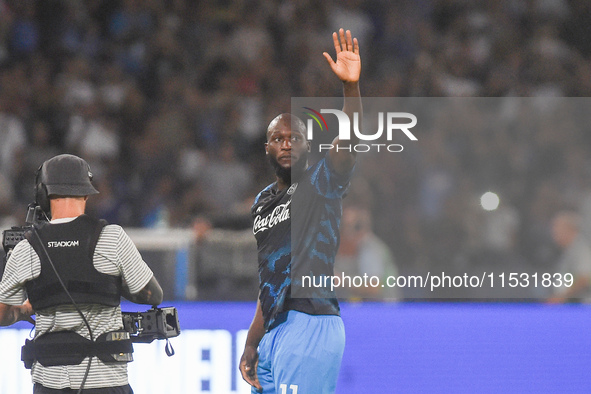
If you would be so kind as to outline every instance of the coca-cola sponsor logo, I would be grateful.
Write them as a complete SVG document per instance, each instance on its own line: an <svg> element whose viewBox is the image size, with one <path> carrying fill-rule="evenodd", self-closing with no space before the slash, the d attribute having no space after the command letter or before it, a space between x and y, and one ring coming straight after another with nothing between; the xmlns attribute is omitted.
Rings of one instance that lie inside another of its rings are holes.
<svg viewBox="0 0 591 394"><path fill-rule="evenodd" d="M290 211L289 207L291 203L291 199L284 204L279 205L273 209L271 213L264 217L260 215L256 216L254 220L253 229L253 233L256 234L260 232L265 231L271 228L280 223L284 222L290 218Z"/></svg>

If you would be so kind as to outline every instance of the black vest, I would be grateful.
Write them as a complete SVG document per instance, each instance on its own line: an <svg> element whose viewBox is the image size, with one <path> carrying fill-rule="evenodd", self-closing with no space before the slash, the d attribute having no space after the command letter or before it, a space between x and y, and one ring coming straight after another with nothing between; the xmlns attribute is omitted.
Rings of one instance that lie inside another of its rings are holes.
<svg viewBox="0 0 591 394"><path fill-rule="evenodd" d="M49 261L48 256L76 304L86 303L110 306L119 306L121 294L121 277L100 273L93 266L93 254L100 235L107 222L103 220L96 220L86 215L82 215L70 222L54 224L44 223L27 232L25 236L39 257L41 264L41 272L39 277L25 283L29 300L36 311L53 306L73 303L64 290Z"/></svg>

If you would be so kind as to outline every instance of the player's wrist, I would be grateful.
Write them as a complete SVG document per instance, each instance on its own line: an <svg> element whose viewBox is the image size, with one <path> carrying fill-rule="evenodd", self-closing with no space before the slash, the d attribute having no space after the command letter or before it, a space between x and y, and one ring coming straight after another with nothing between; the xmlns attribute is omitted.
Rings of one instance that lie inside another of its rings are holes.
<svg viewBox="0 0 591 394"><path fill-rule="evenodd" d="M257 350L258 348L258 343L251 342L247 342L245 345L245 350L248 349L252 349Z"/></svg>
<svg viewBox="0 0 591 394"><path fill-rule="evenodd" d="M342 81L343 85L343 94L345 99L349 98L353 98L357 99L360 97L360 93L359 82L357 81Z"/></svg>
<svg viewBox="0 0 591 394"><path fill-rule="evenodd" d="M343 86L345 90L350 89L354 90L359 88L359 80L342 80Z"/></svg>

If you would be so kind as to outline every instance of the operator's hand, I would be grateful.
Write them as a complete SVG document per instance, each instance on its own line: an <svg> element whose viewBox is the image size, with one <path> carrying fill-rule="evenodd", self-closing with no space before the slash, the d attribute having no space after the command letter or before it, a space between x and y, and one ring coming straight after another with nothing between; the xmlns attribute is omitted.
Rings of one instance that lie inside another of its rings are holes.
<svg viewBox="0 0 591 394"><path fill-rule="evenodd" d="M34 325L35 325L35 321L32 317L33 314L34 316L34 311L32 306L29 300L27 299L20 307L20 313L19 320L27 321Z"/></svg>
<svg viewBox="0 0 591 394"><path fill-rule="evenodd" d="M245 349L240 361L240 369L243 379L252 386L261 391L262 387L258 379L257 373L258 359L258 352L255 346L246 345Z"/></svg>
<svg viewBox="0 0 591 394"><path fill-rule="evenodd" d="M35 320L31 316L35 314L33 307L29 301L30 300L26 300L22 305L12 306L14 323L21 321L27 321L33 325L35 325Z"/></svg>
<svg viewBox="0 0 591 394"><path fill-rule="evenodd" d="M336 54L336 63L327 52L323 53L332 70L339 79L344 83L355 83L359 81L361 69L361 61L359 53L359 46L357 38L353 39L349 30L345 31L341 28L338 35L335 31L333 34L333 38Z"/></svg>

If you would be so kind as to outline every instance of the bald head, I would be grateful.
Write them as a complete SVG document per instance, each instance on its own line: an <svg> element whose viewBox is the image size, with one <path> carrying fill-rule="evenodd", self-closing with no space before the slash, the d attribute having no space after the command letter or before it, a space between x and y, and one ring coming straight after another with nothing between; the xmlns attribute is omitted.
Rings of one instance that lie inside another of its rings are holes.
<svg viewBox="0 0 591 394"><path fill-rule="evenodd" d="M301 119L289 113L285 113L278 116L271 121L267 130L267 141L265 144L265 148L268 159L275 170L279 187L286 187L290 185L292 181L299 178L304 172L308 165L308 155L310 147L305 135L305 126Z"/></svg>
<svg viewBox="0 0 591 394"><path fill-rule="evenodd" d="M297 131L303 135L305 139L306 133L306 127L303 121L298 117L289 113L282 113L274 118L270 123L267 129L266 136L268 141L270 136L273 132L279 128L286 127L293 131Z"/></svg>

